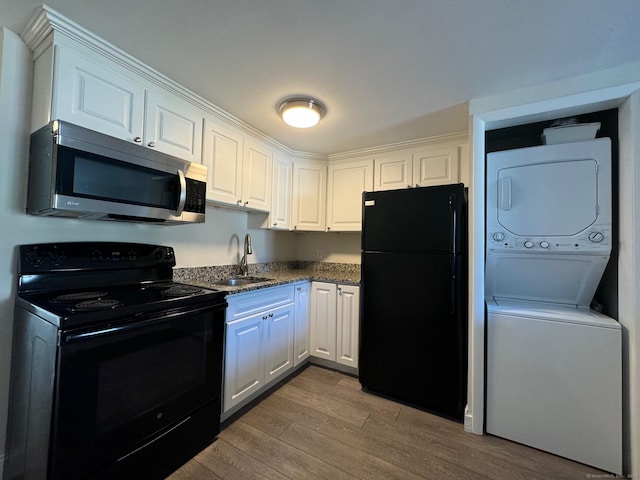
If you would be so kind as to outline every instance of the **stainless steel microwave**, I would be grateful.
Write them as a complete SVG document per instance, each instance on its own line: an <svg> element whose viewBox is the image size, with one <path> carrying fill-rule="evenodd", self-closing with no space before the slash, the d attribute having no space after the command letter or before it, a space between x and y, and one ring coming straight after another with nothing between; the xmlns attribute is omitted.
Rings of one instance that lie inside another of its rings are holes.
<svg viewBox="0 0 640 480"><path fill-rule="evenodd" d="M30 145L27 213L35 215L166 224L202 223L205 219L206 187L207 170L205 166L187 161L138 145L56 119L32 134Z"/></svg>

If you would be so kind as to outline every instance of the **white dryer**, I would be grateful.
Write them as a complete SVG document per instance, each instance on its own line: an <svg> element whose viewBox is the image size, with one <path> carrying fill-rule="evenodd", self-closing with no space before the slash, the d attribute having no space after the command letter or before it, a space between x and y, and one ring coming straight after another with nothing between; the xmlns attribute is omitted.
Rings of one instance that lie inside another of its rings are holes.
<svg viewBox="0 0 640 480"><path fill-rule="evenodd" d="M487 307L486 414L487 432L544 450L615 473L622 472L621 371L621 330L617 321L588 309L611 254L611 144L608 138L591 141L534 147L492 153L487 156L487 241L485 287Z"/></svg>
<svg viewBox="0 0 640 480"><path fill-rule="evenodd" d="M607 137L591 141L534 147L490 153L487 158L487 247L485 291L487 297L510 298L564 304L589 305L608 262L611 250L611 142Z"/></svg>

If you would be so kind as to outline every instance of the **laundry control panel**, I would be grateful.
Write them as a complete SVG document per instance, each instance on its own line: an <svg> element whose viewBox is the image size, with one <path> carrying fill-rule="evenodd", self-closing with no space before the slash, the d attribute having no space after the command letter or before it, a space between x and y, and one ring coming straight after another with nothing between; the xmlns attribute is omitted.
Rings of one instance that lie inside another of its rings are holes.
<svg viewBox="0 0 640 480"><path fill-rule="evenodd" d="M577 252L592 253L608 253L611 249L611 230L609 225L589 229L581 234L570 237L556 237L518 236L502 229L489 229L487 237L487 251L530 251L540 253L545 251L559 253Z"/></svg>

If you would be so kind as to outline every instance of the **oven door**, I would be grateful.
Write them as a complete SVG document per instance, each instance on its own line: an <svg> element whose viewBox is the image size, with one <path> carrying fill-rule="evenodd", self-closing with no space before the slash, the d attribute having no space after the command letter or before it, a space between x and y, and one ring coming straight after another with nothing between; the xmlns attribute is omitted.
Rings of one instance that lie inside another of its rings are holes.
<svg viewBox="0 0 640 480"><path fill-rule="evenodd" d="M103 329L61 332L50 459L50 477L57 479L84 478L150 444L203 407L220 401L222 368L224 310L218 306L186 311L177 310L148 316L128 323L111 324ZM219 406L213 409L215 415L206 426L212 441L219 431Z"/></svg>

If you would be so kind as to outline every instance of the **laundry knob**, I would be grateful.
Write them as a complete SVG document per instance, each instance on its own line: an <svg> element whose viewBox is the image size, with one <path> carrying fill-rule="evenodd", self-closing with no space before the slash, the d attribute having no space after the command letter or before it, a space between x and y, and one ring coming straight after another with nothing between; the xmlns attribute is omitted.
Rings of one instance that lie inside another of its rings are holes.
<svg viewBox="0 0 640 480"><path fill-rule="evenodd" d="M534 243L532 241L528 240L524 242L524 247L528 249L532 248L534 245Z"/></svg>
<svg viewBox="0 0 640 480"><path fill-rule="evenodd" d="M590 242L598 243L602 242L604 239L604 235L600 232L591 232L588 237Z"/></svg>
<svg viewBox="0 0 640 480"><path fill-rule="evenodd" d="M541 241L539 245L540 245L541 248L545 249L549 248L550 245L548 241Z"/></svg>
<svg viewBox="0 0 640 480"><path fill-rule="evenodd" d="M497 232L493 233L492 237L494 241L503 241L505 237L504 233L502 232Z"/></svg>

